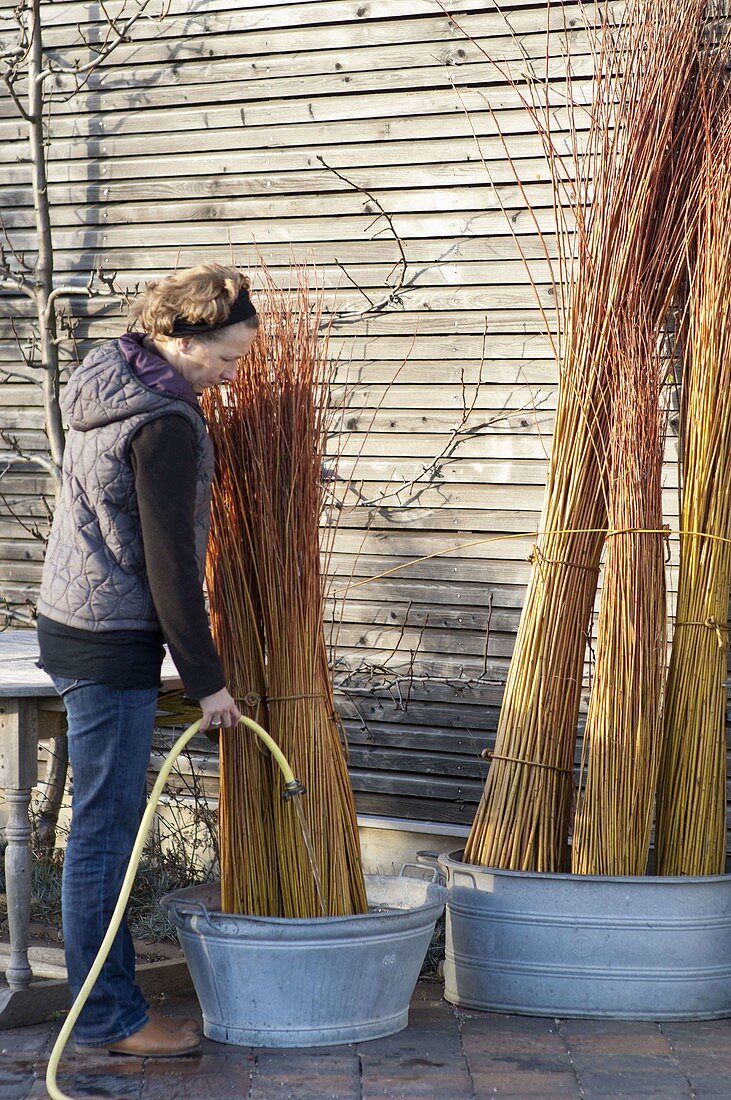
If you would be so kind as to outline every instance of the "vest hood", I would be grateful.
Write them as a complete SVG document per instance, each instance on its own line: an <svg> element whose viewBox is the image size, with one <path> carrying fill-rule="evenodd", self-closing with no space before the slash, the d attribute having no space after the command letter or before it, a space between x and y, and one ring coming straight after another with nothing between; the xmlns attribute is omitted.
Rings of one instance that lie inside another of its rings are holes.
<svg viewBox="0 0 731 1100"><path fill-rule="evenodd" d="M61 407L71 426L78 431L88 431L141 414L153 413L170 405L170 396L150 389L139 380L115 340L100 346L89 353L73 373L62 394Z"/></svg>

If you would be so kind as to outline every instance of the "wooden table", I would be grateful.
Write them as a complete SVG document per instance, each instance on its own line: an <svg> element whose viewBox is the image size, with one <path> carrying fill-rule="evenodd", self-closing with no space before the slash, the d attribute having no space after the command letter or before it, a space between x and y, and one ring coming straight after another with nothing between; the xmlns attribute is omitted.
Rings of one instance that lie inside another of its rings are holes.
<svg viewBox="0 0 731 1100"><path fill-rule="evenodd" d="M71 1003L66 981L32 981L33 975L28 956L32 872L31 825L29 815L31 793L38 780L38 740L63 734L63 705L46 673L37 667L38 649L36 634L31 630L7 630L0 633L0 788L4 787L8 810L5 861L10 953L6 974L7 988L0 987L0 1027L20 1026L41 1021ZM154 995L164 968L171 969L165 962L138 967L138 980L148 996ZM162 686L169 691L180 686L178 674L168 655L163 666ZM178 976L186 985L186 975L182 971ZM172 992L167 981L165 991Z"/></svg>

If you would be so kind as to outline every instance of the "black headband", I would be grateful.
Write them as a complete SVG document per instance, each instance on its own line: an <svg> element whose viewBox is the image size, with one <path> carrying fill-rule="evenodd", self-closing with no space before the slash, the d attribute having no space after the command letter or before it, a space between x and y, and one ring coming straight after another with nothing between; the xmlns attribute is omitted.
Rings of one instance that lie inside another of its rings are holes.
<svg viewBox="0 0 731 1100"><path fill-rule="evenodd" d="M231 308L228 318L224 321L218 323L210 324L202 321L198 322L192 322L181 316L176 317L169 335L175 337L211 332L239 323L255 316L257 312L249 296L248 290L243 286Z"/></svg>

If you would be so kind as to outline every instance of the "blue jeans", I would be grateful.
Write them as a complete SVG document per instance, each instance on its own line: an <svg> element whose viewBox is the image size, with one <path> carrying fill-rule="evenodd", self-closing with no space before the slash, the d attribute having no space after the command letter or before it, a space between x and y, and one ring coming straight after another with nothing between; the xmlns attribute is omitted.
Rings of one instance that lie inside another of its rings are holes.
<svg viewBox="0 0 731 1100"><path fill-rule="evenodd" d="M69 757L73 773L72 822L64 860L62 884L62 913L68 980L74 999L89 972L115 907L146 802L146 773L150 755L158 688L119 689L81 679L50 676L63 699L68 718ZM126 912L107 960L75 1026L75 1039L78 1045L108 1045L132 1034L146 1023L149 1005L135 981L135 955Z"/></svg>

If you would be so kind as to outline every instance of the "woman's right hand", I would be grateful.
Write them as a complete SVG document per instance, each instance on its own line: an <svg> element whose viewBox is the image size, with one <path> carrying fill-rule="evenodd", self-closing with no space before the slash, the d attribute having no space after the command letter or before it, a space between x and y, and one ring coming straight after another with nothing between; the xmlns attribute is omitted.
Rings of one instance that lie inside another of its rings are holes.
<svg viewBox="0 0 731 1100"><path fill-rule="evenodd" d="M203 714L200 726L201 732L216 728L231 728L239 722L241 713L232 697L225 687L214 694L200 699L199 704Z"/></svg>

